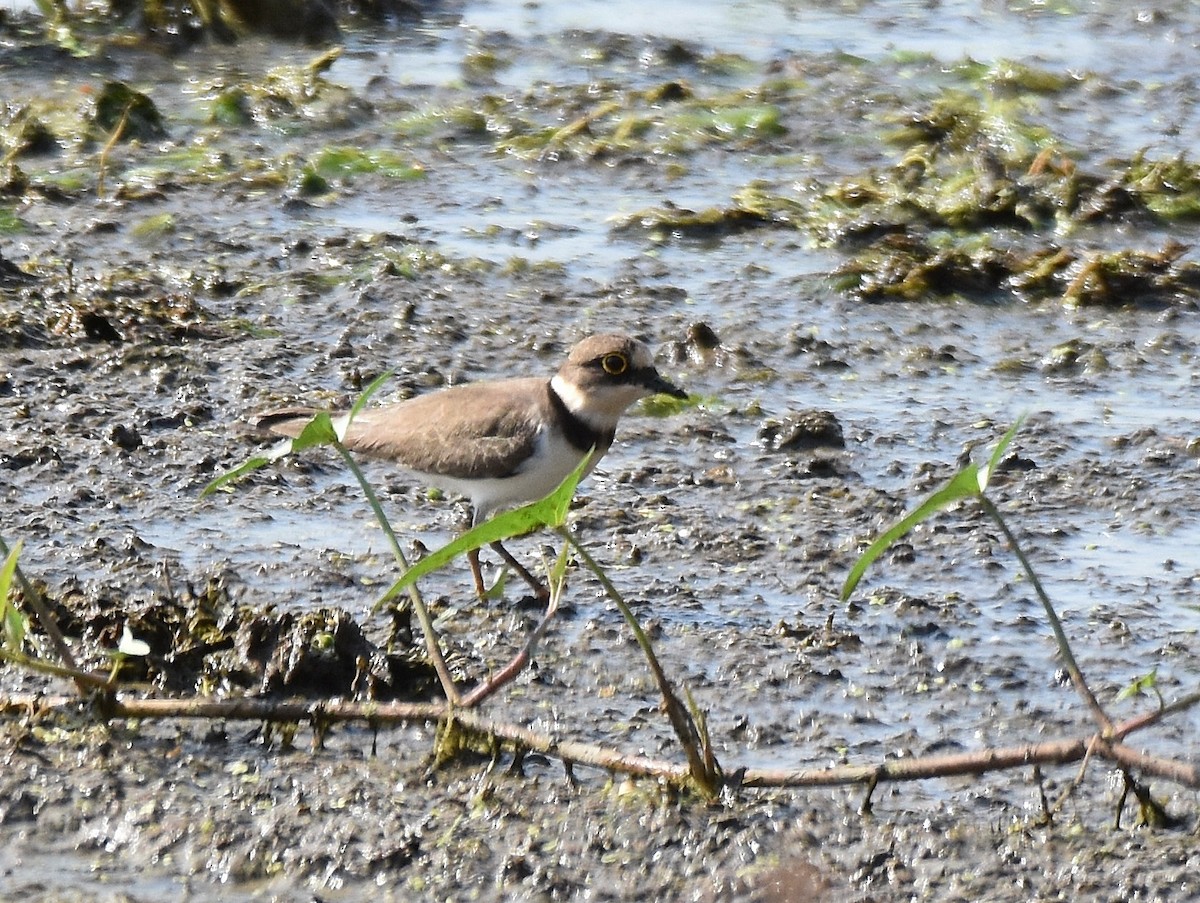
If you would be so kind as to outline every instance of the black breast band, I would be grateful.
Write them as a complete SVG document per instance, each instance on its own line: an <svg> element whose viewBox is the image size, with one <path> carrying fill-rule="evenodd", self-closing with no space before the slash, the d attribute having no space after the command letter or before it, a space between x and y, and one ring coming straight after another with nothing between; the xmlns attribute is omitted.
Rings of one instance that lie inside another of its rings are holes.
<svg viewBox="0 0 1200 903"><path fill-rule="evenodd" d="M565 437L570 444L581 452L585 452L594 447L601 452L606 451L614 439L614 430L597 430L569 409L551 384L547 388L555 415L558 419Z"/></svg>

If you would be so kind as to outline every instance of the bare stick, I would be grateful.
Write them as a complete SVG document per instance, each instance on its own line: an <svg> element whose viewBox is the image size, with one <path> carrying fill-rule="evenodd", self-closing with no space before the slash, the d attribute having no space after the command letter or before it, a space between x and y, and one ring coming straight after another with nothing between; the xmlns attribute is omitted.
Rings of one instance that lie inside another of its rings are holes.
<svg viewBox="0 0 1200 903"><path fill-rule="evenodd" d="M97 196L103 198L105 190L105 180L107 169L108 157L125 131L133 105L131 100L126 106L115 128L102 149L99 159L99 168L97 188Z"/></svg>
<svg viewBox="0 0 1200 903"><path fill-rule="evenodd" d="M421 627L429 656L447 699L456 704L460 702L461 698L440 648L438 636L428 609L415 584L409 587L409 596ZM347 466L355 476L378 522L381 526L398 562L405 571L409 565L397 538L372 487L344 444L340 440L333 443Z"/></svg>
<svg viewBox="0 0 1200 903"><path fill-rule="evenodd" d="M503 668L484 683L474 689L460 700L461 707L470 708L477 705L506 685L525 669L558 609L565 586L564 578L560 574L549 578L549 597L546 610L541 620L531 633L525 644L515 657ZM563 555L568 547L564 546Z"/></svg>
<svg viewBox="0 0 1200 903"><path fill-rule="evenodd" d="M1033 764L1061 764L1077 761L1087 749L1087 739L1077 739L1006 748L988 749L960 754L892 760L879 764L853 765L806 769L749 769L743 776L742 785L753 787L780 787L825 786L861 783L869 786L874 783L918 780L929 778L971 775L1012 768L1027 767Z"/></svg>
<svg viewBox="0 0 1200 903"><path fill-rule="evenodd" d="M1200 692L1193 692L1155 710L1129 719L1114 727L1111 733L1112 738L1119 740L1136 731L1157 723L1170 715L1193 707L1200 703Z"/></svg>
<svg viewBox="0 0 1200 903"><path fill-rule="evenodd" d="M981 493L978 497L980 504L1002 531L1009 545L1021 564L1043 606L1065 665L1073 683L1106 736L1110 735L1113 727L1112 721L1097 700L1086 681L1072 653L1069 641L1053 606L1040 581L1014 535L996 507L987 496Z"/></svg>
<svg viewBox="0 0 1200 903"><path fill-rule="evenodd" d="M77 672L72 677L81 693L87 692L90 688L87 681L79 678L76 674L82 674L54 617L41 594L28 580L18 564L14 573L20 585L24 600L31 610L65 669L71 672ZM10 553L10 549L0 537L0 556L7 557Z"/></svg>
<svg viewBox="0 0 1200 903"><path fill-rule="evenodd" d="M377 727L406 723L439 721L452 713L457 724L548 756L636 776L652 776L679 784L693 777L690 765L625 753L612 748L561 739L555 735L488 718L480 711L452 707L445 703L365 703L334 700L304 701L181 699L129 699L113 696L102 699L98 712L105 718L189 718L311 723L322 726L349 721L363 721ZM1112 744L1092 736L950 755L891 760L876 764L837 766L827 768L755 769L734 772L741 787L806 787L895 782L970 775L1037 765L1079 763L1088 753L1200 790L1200 767L1192 763L1141 754L1120 744ZM77 711L81 702L77 697L22 694L0 700L0 712L45 713Z"/></svg>
<svg viewBox="0 0 1200 903"><path fill-rule="evenodd" d="M1110 758L1121 765L1137 769L1141 772L1164 778L1185 786L1200 787L1200 766L1195 763L1169 759L1140 752L1122 743L1109 743L1105 745Z"/></svg>

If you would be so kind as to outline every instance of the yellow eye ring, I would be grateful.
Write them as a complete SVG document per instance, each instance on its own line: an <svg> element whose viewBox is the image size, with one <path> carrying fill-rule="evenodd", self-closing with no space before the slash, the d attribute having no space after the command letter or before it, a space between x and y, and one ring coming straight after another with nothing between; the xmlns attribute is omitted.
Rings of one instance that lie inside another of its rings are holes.
<svg viewBox="0 0 1200 903"><path fill-rule="evenodd" d="M629 364L626 356L620 353L611 353L604 356L601 360L601 365L606 374L613 376L619 376L625 373L628 369Z"/></svg>

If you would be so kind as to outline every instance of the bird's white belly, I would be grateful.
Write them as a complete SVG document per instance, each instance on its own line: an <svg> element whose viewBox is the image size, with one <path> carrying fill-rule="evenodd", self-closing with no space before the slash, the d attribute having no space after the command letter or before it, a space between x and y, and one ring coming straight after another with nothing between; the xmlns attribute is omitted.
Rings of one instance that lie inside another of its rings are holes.
<svg viewBox="0 0 1200 903"><path fill-rule="evenodd" d="M585 455L562 437L545 430L539 436L535 454L511 477L474 480L432 475L425 475L429 482L447 491L469 498L475 510L474 520L478 523L496 510L541 499L557 488L579 463ZM595 466L601 456L596 455L584 474L585 478Z"/></svg>

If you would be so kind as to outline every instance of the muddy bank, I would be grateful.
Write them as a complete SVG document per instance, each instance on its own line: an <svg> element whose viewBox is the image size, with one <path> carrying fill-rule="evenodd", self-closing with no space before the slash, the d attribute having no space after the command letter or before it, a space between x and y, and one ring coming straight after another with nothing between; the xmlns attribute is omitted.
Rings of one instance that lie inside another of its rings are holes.
<svg viewBox="0 0 1200 903"><path fill-rule="evenodd" d="M1172 153L1187 137L1188 86L1149 68L1159 56L1116 51L1196 29L1186 4L1124 36L1101 14L1069 22L1115 50L1084 77L1054 60L1016 68L923 49L942 26L904 18L918 53L906 53L887 10L864 4L858 57L798 45L755 56L754 43L551 29L514 11L507 27L473 25L497 10L480 4L407 33L348 33L341 57L253 39L180 59L116 44L79 60L27 30L6 31L4 153L11 154L0 205L0 448L7 541L24 540L23 559L97 663L127 626L153 646L148 692L291 693L430 693L390 659L369 674L308 672L262 650L311 650L361 624L348 655L406 646L387 619L364 614L396 573L355 485L331 456L313 455L261 471L228 495L200 501L202 486L262 447L245 424L254 411L290 403L342 405L376 374L398 368L385 393L398 397L465 380L551 371L578 336L613 327L641 334L659 350L658 366L704 401L683 413L633 412L600 471L584 485L572 522L650 628L667 668L698 700L725 765L816 766L982 748L1087 733L1089 716L1064 679L1039 607L996 529L969 507L932 522L877 566L849 605L836 595L862 545L1027 411L1031 415L995 491L1047 584L1098 694L1120 718L1156 705L1153 695L1114 703L1121 688L1153 670L1167 700L1194 691L1196 614L1195 256L1191 253L1190 166ZM1076 768L1021 771L879 789L871 817L858 814L861 791L731 792L712 804L579 768L574 786L556 762L528 759L520 776L476 759L427 775L432 728L335 727L314 750L308 726L290 736L245 723L97 723L83 711L73 718L5 717L2 887L11 897L100 899L791 899L813 881L832 899L1180 898L1195 871L1196 793L1151 782L1180 828L1112 829L1121 783L1093 765L1051 826L1041 823L1042 801L1066 791ZM505 719L658 756L679 755L635 645L594 581L578 570L564 609L526 677L493 705ZM539 615L511 586L505 600L475 603L464 567L450 567L425 585L464 679L509 658ZM404 540L436 547L461 526L461 507L377 463L368 467ZM105 146L115 126L92 102L115 81L149 97L165 129ZM1189 758L1200 723L1189 711L1138 737L1147 750ZM61 683L5 666L0 681L8 693L64 690ZM1018 32L1039 24L1012 13L992 24ZM513 545L535 561L544 537ZM957 5L947 20L977 26Z"/></svg>

